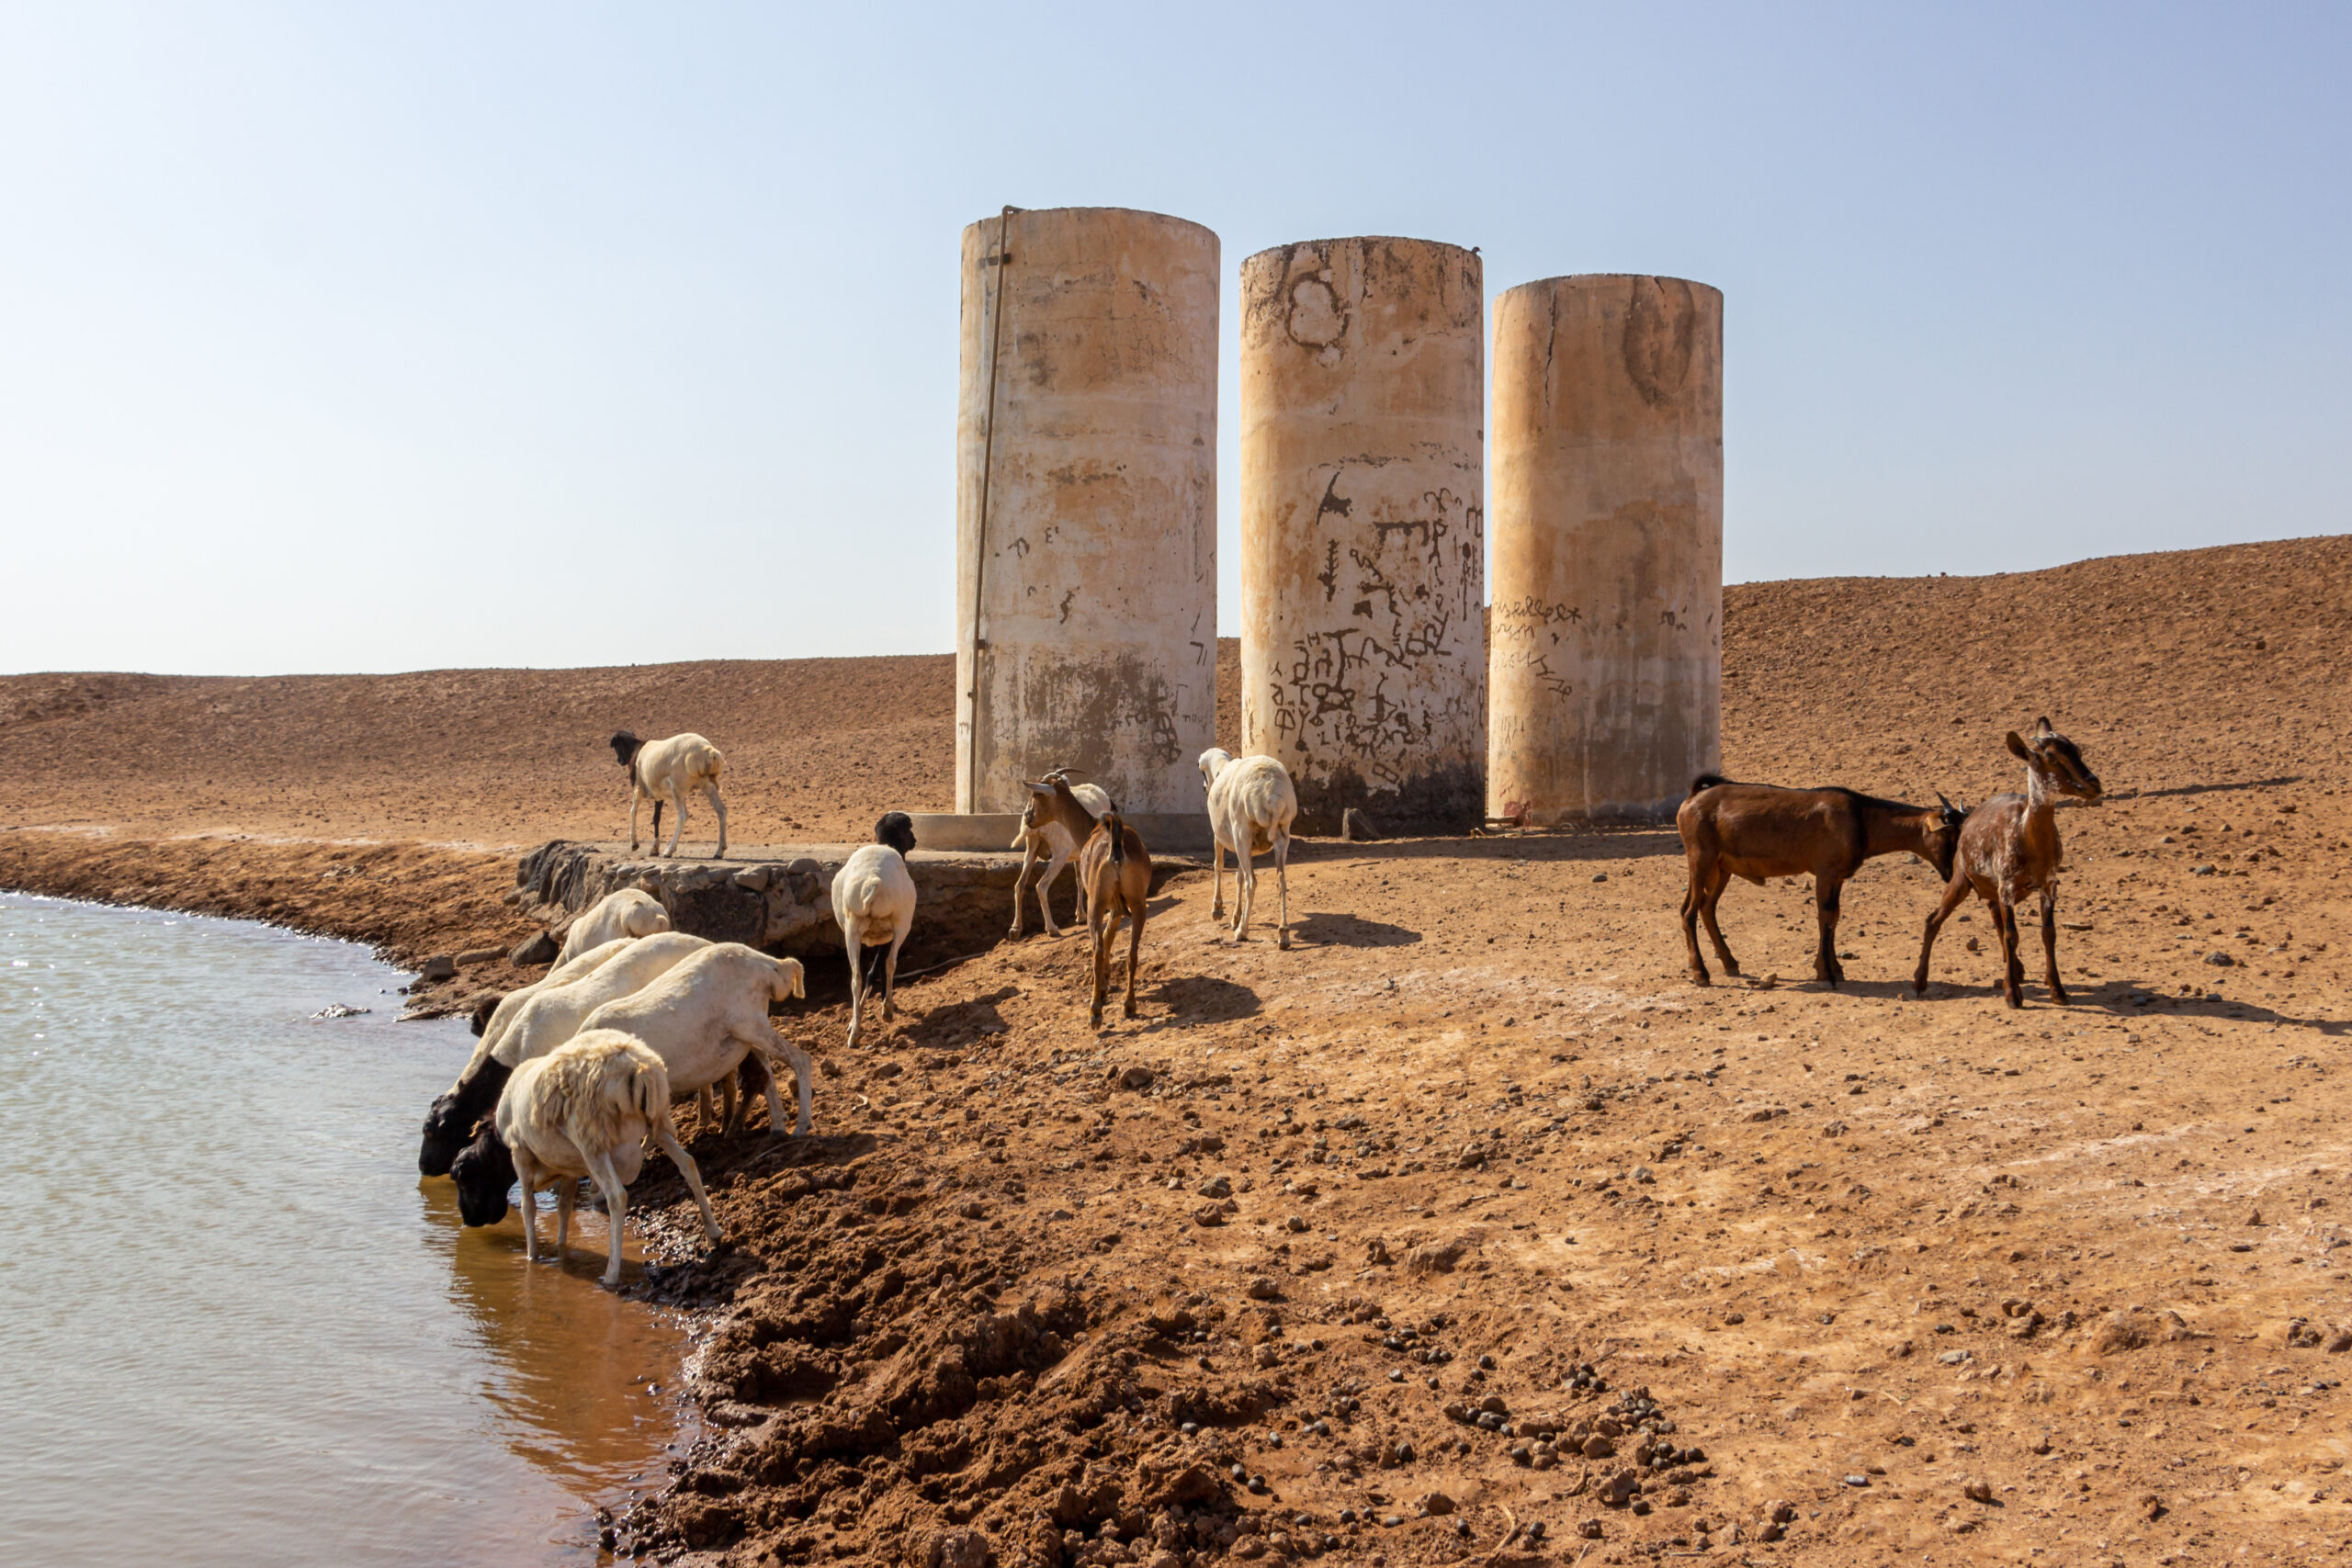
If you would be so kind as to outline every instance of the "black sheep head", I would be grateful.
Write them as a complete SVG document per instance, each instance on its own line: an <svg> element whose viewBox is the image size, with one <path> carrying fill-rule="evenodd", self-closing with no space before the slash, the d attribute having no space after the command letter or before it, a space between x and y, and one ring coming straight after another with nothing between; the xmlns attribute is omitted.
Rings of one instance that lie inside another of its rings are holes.
<svg viewBox="0 0 2352 1568"><path fill-rule="evenodd" d="M876 825L875 842L894 848L903 855L911 853L917 846L910 815L902 811L892 811L882 817Z"/></svg>
<svg viewBox="0 0 2352 1568"><path fill-rule="evenodd" d="M630 768L637 753L644 743L631 731L623 730L614 734L610 739L609 743L615 752L618 764L625 769Z"/></svg>
<svg viewBox="0 0 2352 1568"><path fill-rule="evenodd" d="M481 1062L472 1074L434 1100L424 1120L418 1163L421 1176L436 1177L451 1174L454 1161L472 1136L477 1124L493 1110L512 1070L492 1059Z"/></svg>
<svg viewBox="0 0 2352 1568"><path fill-rule="evenodd" d="M494 993L479 998L471 1010L469 1021L471 1033L478 1039L483 1034L489 1021L498 1007L505 998L505 993Z"/></svg>
<svg viewBox="0 0 2352 1568"><path fill-rule="evenodd" d="M510 1208L508 1194L517 1178L510 1152L498 1136L493 1125L484 1122L473 1141L458 1155L450 1172L457 1189L462 1220L467 1226L479 1227L498 1224Z"/></svg>

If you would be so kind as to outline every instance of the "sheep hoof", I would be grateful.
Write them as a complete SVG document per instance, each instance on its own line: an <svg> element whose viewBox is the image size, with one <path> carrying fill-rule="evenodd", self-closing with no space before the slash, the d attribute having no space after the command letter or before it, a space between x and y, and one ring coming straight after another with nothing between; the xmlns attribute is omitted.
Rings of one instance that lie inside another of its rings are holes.
<svg viewBox="0 0 2352 1568"><path fill-rule="evenodd" d="M1283 951L1288 951L1291 946L1290 934L1285 929L1278 937L1278 947Z"/></svg>

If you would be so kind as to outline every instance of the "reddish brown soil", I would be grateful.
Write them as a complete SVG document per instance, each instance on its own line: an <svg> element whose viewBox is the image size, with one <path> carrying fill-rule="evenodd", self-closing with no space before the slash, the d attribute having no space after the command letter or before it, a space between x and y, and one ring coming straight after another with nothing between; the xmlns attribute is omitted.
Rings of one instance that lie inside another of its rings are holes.
<svg viewBox="0 0 2352 1568"><path fill-rule="evenodd" d="M695 1140L733 1247L639 1287L718 1314L702 1386L719 1429L667 1495L620 1523L631 1540L736 1562L1170 1562L1328 1555L1369 1564L1624 1562L1679 1552L1825 1562L2321 1561L2352 1540L2345 1408L2352 1301L2334 1258L2352 1190L2341 1053L2352 1008L2343 952L2352 809L2342 649L2352 623L2352 539L2117 559L1996 579L1772 584L1729 594L1725 763L1734 775L1980 797L2018 781L1999 738L2044 712L2080 744L2113 798L2068 812L2061 956L2074 1005L2003 1008L1982 912L1947 927L1926 998L1905 987L1934 887L1917 863L1874 863L1847 892L1847 988L1812 984L1807 891L1739 887L1724 911L1751 981L1691 987L1680 951L1679 846L1661 829L1306 847L1290 879L1294 947L1218 942L1202 876L1170 883L1148 933L1140 1019L1087 1028L1078 942L1034 940L905 986L900 1018L850 1054L829 976L786 1027L823 1058L812 1141ZM328 682L0 683L0 705L53 714L0 724L0 879L45 886L69 819L135 839L227 828L498 844L614 829L607 728L700 728L729 751L741 840L850 832L946 773L945 682L936 660L811 664L410 677L435 713L343 756ZM1645 1388L1677 1457L1638 1467L1634 1435L1535 1469L1534 1429L1591 1422ZM1518 1437L1459 1424L1445 1406L1493 1396ZM826 715L927 712L896 729L829 730ZM242 782L175 814L173 791L232 773ZM73 714L28 694L86 690L107 705ZM356 935L366 909L412 896L386 882L342 918ZM119 885L162 901L176 893L120 862ZM1607 1483L1632 1470L1645 1490L1611 1507ZM485 860L483 923L505 883ZM352 711L394 712L382 681ZM770 708L726 691L763 678ZM208 732L208 700L244 719ZM1587 1363L1607 1393L1563 1383Z"/></svg>

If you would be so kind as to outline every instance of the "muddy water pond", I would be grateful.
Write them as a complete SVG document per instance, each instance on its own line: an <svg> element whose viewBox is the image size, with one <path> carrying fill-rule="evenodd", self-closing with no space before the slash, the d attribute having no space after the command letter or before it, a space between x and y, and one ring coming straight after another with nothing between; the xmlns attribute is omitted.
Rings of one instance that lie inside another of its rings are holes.
<svg viewBox="0 0 2352 1568"><path fill-rule="evenodd" d="M235 922L0 894L0 1139L10 1237L0 1257L0 1535L15 1561L91 1564L582 1562L597 1560L594 1508L657 1483L680 1431L676 1383L686 1340L681 1322L597 1289L605 1237L599 1212L566 1267L525 1265L515 1219L485 1232L461 1229L448 1183L416 1177L416 1129L428 1100L449 1083L471 1044L462 1021L396 1024L401 976L356 946ZM335 1006L373 1009L364 1016L316 1017Z"/></svg>

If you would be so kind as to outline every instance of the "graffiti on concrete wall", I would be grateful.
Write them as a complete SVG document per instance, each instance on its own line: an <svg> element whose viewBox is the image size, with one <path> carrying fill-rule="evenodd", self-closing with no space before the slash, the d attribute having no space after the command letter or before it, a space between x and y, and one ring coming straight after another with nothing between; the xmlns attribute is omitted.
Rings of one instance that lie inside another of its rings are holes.
<svg viewBox="0 0 2352 1568"><path fill-rule="evenodd" d="M1305 603L1329 611L1307 624L1292 623L1266 693L1274 754L1297 759L1315 776L1350 772L1378 786L1398 787L1464 729L1464 715L1482 701L1482 661L1463 635L1483 594L1483 511L1472 498L1442 487L1384 506L1378 492L1351 494L1345 465L1331 469L1317 504L1313 526L1325 536L1311 547L1312 578L1324 591Z"/></svg>

